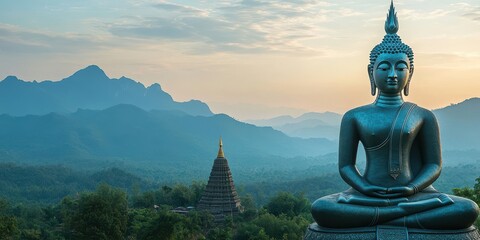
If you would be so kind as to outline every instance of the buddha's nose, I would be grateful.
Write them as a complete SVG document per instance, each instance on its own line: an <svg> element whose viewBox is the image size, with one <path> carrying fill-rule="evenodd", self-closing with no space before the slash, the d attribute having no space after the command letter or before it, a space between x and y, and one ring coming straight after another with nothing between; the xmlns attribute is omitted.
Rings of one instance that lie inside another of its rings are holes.
<svg viewBox="0 0 480 240"><path fill-rule="evenodd" d="M389 79L396 80L397 78L397 74L395 70L395 69L392 68L389 72L388 77Z"/></svg>

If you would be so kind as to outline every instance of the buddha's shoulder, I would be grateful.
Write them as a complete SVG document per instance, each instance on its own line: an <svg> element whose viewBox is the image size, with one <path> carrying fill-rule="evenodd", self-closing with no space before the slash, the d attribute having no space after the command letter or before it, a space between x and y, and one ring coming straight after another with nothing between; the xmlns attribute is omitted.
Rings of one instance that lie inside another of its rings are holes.
<svg viewBox="0 0 480 240"><path fill-rule="evenodd" d="M354 116L359 114L363 114L367 112L375 111L375 108L374 104L369 104L361 106L348 110L345 114L347 116Z"/></svg>
<svg viewBox="0 0 480 240"><path fill-rule="evenodd" d="M343 116L343 120L353 120L358 118L362 116L368 114L366 115L370 114L375 111L374 106L373 104L367 104L369 105L365 105L354 108L347 111Z"/></svg>
<svg viewBox="0 0 480 240"><path fill-rule="evenodd" d="M435 118L435 114L430 110L423 107L419 106L415 104L415 109L414 113L418 116L425 120L430 121L435 121L436 123L437 119Z"/></svg>
<svg viewBox="0 0 480 240"><path fill-rule="evenodd" d="M416 113L424 118L431 119L435 119L435 117L434 113L430 110L425 108L412 103L409 104L415 105L415 111Z"/></svg>

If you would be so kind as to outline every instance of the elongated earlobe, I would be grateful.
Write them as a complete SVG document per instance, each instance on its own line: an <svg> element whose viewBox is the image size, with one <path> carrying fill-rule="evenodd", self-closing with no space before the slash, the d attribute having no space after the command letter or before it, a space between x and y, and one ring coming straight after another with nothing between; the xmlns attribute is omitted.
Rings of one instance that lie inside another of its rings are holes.
<svg viewBox="0 0 480 240"><path fill-rule="evenodd" d="M374 82L372 80L371 83L371 95L374 96L376 95L376 86Z"/></svg>
<svg viewBox="0 0 480 240"><path fill-rule="evenodd" d="M408 96L409 94L409 92L410 82L413 75L414 70L413 65L410 71L410 73L407 84L405 85L407 86L405 86L403 91L405 96Z"/></svg>
<svg viewBox="0 0 480 240"><path fill-rule="evenodd" d="M410 82L408 82L406 86L404 88L404 95L407 96L409 95L409 90Z"/></svg>
<svg viewBox="0 0 480 240"><path fill-rule="evenodd" d="M368 73L370 81L371 89L371 95L374 96L376 95L376 87L373 76L373 67L370 63L367 68Z"/></svg>

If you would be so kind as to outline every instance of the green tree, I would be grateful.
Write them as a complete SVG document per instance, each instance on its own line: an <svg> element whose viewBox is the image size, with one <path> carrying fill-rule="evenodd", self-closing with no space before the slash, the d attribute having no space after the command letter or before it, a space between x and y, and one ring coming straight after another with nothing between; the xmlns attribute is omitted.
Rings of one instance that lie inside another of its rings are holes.
<svg viewBox="0 0 480 240"><path fill-rule="evenodd" d="M15 235L16 237L18 233L17 223L16 218L11 216L0 216L0 239L4 239L6 240L11 239L15 239Z"/></svg>
<svg viewBox="0 0 480 240"><path fill-rule="evenodd" d="M163 209L158 212L156 217L151 220L145 227L145 228L140 231L139 235L139 239L150 240L169 240L173 239L175 225L181 221L183 216L172 212L169 210L165 210Z"/></svg>
<svg viewBox="0 0 480 240"><path fill-rule="evenodd" d="M10 216L8 213L10 207L7 201L3 199L0 199L0 239L4 239L6 240L11 239L15 239L19 231L18 228L17 224L17 220L14 216Z"/></svg>
<svg viewBox="0 0 480 240"><path fill-rule="evenodd" d="M309 201L302 195L295 196L288 192L280 192L273 197L267 205L266 208L268 212L277 216L284 214L290 217L296 216L302 213L308 212L310 205Z"/></svg>
<svg viewBox="0 0 480 240"><path fill-rule="evenodd" d="M207 234L207 239L212 240L229 240L233 239L233 233L231 228L226 226L219 226L209 231L208 236Z"/></svg>
<svg viewBox="0 0 480 240"><path fill-rule="evenodd" d="M203 193L206 187L206 183L202 181L193 181L191 185L190 184L190 189L192 193L192 202L189 204L194 205L200 201L201 196Z"/></svg>
<svg viewBox="0 0 480 240"><path fill-rule="evenodd" d="M458 196L464 197L470 199L475 202L478 204L476 205L480 205L480 177L476 179L476 183L473 188L467 188L469 187L461 188L457 188L453 189L453 193ZM479 228L480 228L480 220L478 217L474 225Z"/></svg>
<svg viewBox="0 0 480 240"><path fill-rule="evenodd" d="M244 221L248 221L252 220L256 217L258 212L257 209L255 202L251 194L247 194L246 196L242 196L241 199L241 203L244 211L240 214L241 220Z"/></svg>
<svg viewBox="0 0 480 240"><path fill-rule="evenodd" d="M155 219L157 215L157 211L152 208L131 208L133 209L129 209L128 215L128 219L127 236L131 238L132 239L139 239L138 237L142 230L147 228L150 223Z"/></svg>
<svg viewBox="0 0 480 240"><path fill-rule="evenodd" d="M21 239L24 240L40 240L42 236L42 234L41 230L37 229L23 229L21 233Z"/></svg>
<svg viewBox="0 0 480 240"><path fill-rule="evenodd" d="M153 240L178 240L189 239L194 240L201 239L205 239L205 234L204 230L210 229L213 223L213 216L206 212L201 212L193 211L185 215L177 214L166 208L162 208L156 212L154 217L148 222L143 222L142 227L138 229L138 239Z"/></svg>
<svg viewBox="0 0 480 240"><path fill-rule="evenodd" d="M176 185L175 185L171 192L172 203L174 207L182 206L186 207L188 205L192 203L194 198L193 193L188 187L182 184L178 184Z"/></svg>
<svg viewBox="0 0 480 240"><path fill-rule="evenodd" d="M127 214L127 196L125 192L119 189L113 188L105 184L103 184L98 187L96 191L92 193L85 193L80 196L76 203L67 203L75 209L68 209L72 212L72 216L67 221L67 226L70 230L71 236L74 239L123 239L126 232L128 215Z"/></svg>

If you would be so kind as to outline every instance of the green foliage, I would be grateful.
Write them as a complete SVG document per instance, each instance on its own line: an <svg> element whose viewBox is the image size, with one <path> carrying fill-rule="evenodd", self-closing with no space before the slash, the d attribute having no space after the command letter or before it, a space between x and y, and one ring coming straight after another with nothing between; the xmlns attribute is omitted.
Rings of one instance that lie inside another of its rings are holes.
<svg viewBox="0 0 480 240"><path fill-rule="evenodd" d="M138 239L153 240L167 240L196 239L205 239L204 235L205 235L204 229L208 229L212 226L213 218L209 213L193 211L186 215L181 215L164 208L159 210L153 210L141 211L135 210L135 215L132 223L131 221L132 229L130 236Z"/></svg>
<svg viewBox="0 0 480 240"><path fill-rule="evenodd" d="M27 230L23 230L21 234L21 239L30 240L40 240L41 238L42 233L41 230L37 229L25 229Z"/></svg>
<svg viewBox="0 0 480 240"><path fill-rule="evenodd" d="M101 183L106 183L113 186L129 190L132 192L135 186L141 186L140 190L152 189L155 185L117 168L111 168L91 174L87 173L77 172L65 167L59 166L20 166L13 164L6 164L0 163L0 191L4 197L13 202L50 204L57 203L67 195L73 195L79 192L95 190L96 186Z"/></svg>
<svg viewBox="0 0 480 240"><path fill-rule="evenodd" d="M4 239L6 240L10 239L14 239L18 232L17 222L15 217L9 216L0 215L0 239Z"/></svg>
<svg viewBox="0 0 480 240"><path fill-rule="evenodd" d="M276 216L267 212L261 214L256 218L253 221L240 223L234 239L291 239L293 240L302 239L304 234L305 230L310 222L306 219L301 216L289 217L285 215Z"/></svg>
<svg viewBox="0 0 480 240"><path fill-rule="evenodd" d="M476 183L473 188L467 188L469 187L461 188L457 188L453 189L454 194L458 196L464 197L470 199L475 202L478 204L476 205L480 205L480 177L476 179ZM475 223L476 228L480 228L480 219L477 219Z"/></svg>
<svg viewBox="0 0 480 240"><path fill-rule="evenodd" d="M283 214L289 217L292 217L308 211L310 207L310 203L303 195L295 196L293 194L286 192L280 192L270 200L266 207L269 213L274 214L272 215L278 216Z"/></svg>
<svg viewBox="0 0 480 240"><path fill-rule="evenodd" d="M189 187L185 185L181 184L177 184L172 188L168 186L164 186L154 191L148 191L133 197L132 203L134 207L138 207L151 208L155 205L169 205L175 207L182 207L195 206L200 199L201 195L205 188L206 184L203 182L193 182Z"/></svg>
<svg viewBox="0 0 480 240"><path fill-rule="evenodd" d="M129 223L127 229L127 235L134 239L135 239L139 236L138 235L142 230L147 228L147 227L153 220L156 217L157 213L153 208L149 209L143 208L132 208L134 209L129 209L128 216L128 221Z"/></svg>
<svg viewBox="0 0 480 240"><path fill-rule="evenodd" d="M209 240L231 240L232 238L232 229L227 227L216 227L209 232L208 237Z"/></svg>
<svg viewBox="0 0 480 240"><path fill-rule="evenodd" d="M239 218L243 221L250 221L254 219L258 215L258 211L253 197L251 194L247 194L246 196L241 197L241 203L243 208L243 212L241 213L240 214Z"/></svg>
<svg viewBox="0 0 480 240"><path fill-rule="evenodd" d="M126 193L121 190L113 188L107 185L101 184L94 193L83 193L76 202L63 201L67 205L65 211L70 211L71 215L65 216L67 227L70 231L73 239L122 239L126 232L127 228L127 210L128 210ZM69 206L73 208L69 210Z"/></svg>
<svg viewBox="0 0 480 240"><path fill-rule="evenodd" d="M168 240L173 239L173 235L175 231L174 226L181 222L183 217L170 211L163 210L158 213L156 217L151 220L145 227L144 229L141 229L139 236L140 239L151 240L159 239L160 240Z"/></svg>
<svg viewBox="0 0 480 240"><path fill-rule="evenodd" d="M301 194L296 196L290 193L284 192L280 192L270 199L270 200L264 209L260 211L256 217L240 223L233 239L263 240L276 239L300 239L302 238L306 228L311 221L309 216L309 212L310 202Z"/></svg>
<svg viewBox="0 0 480 240"><path fill-rule="evenodd" d="M99 186L96 191L81 193L74 197L70 196L65 197L60 203L52 206L42 206L18 204L10 207L6 201L0 201L0 213L4 216L8 212L10 218L0 218L1 229L11 229L2 231L0 239L81 239L151 239L182 240L186 239L201 240L255 239L260 240L285 239L301 239L306 227L311 220L306 215L309 203L303 195L299 194L295 195L283 192L276 195L270 200L265 208L258 209L251 195L241 197L244 210L240 215L233 218L228 217L224 223L219 225L214 223L214 217L208 212L193 210L184 215L176 213L170 210L178 204L193 205L198 201L205 186L204 183L194 182L189 186L178 184L172 187L164 186L154 191L136 192L131 203L133 207L128 208L127 194L123 191L104 184Z"/></svg>
<svg viewBox="0 0 480 240"><path fill-rule="evenodd" d="M273 182L270 181L245 185L243 192L251 194L260 205L264 205L279 192L289 192L295 194L301 194L306 193L305 197L311 201L313 201L319 197L337 192L342 189L347 189L348 185L341 179L338 173L327 173L317 177L313 177L291 181Z"/></svg>

